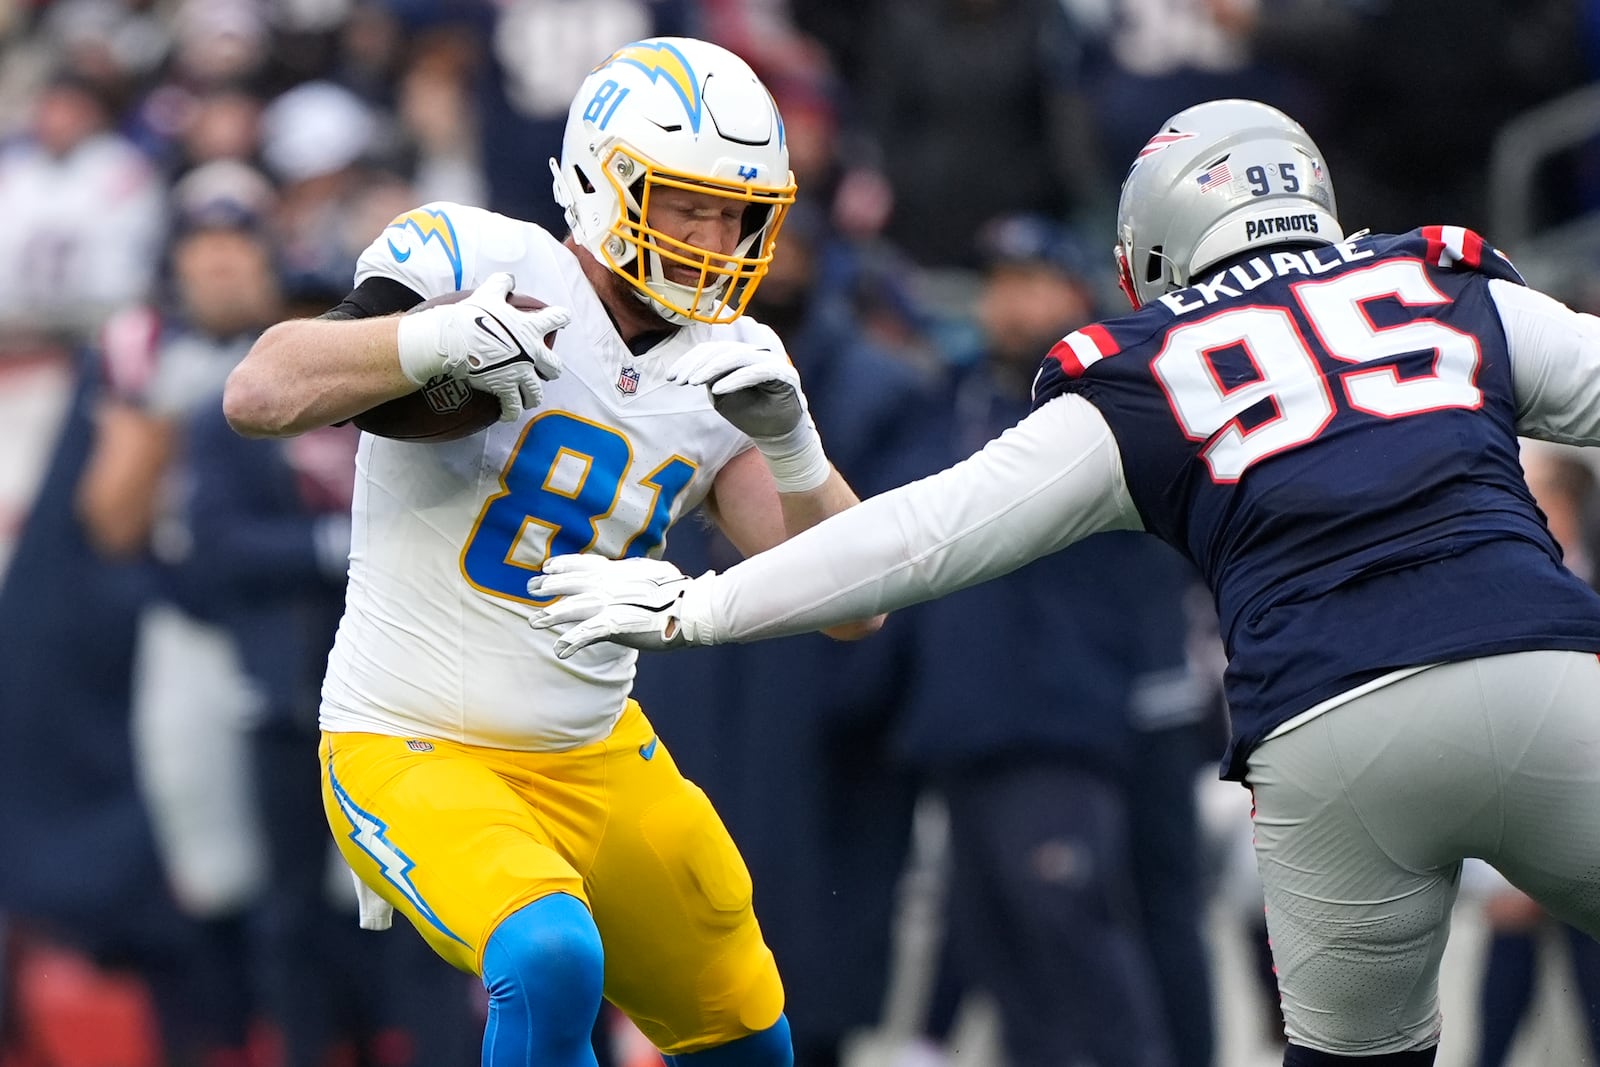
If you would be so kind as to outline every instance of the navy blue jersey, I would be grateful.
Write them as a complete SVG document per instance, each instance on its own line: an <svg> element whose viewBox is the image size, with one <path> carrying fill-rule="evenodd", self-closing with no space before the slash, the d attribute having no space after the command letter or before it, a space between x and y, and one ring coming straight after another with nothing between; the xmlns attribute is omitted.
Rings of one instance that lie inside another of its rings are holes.
<svg viewBox="0 0 1600 1067"><path fill-rule="evenodd" d="M1120 449L1128 490L1147 529L1189 555L1214 593L1229 658L1226 687L1234 731L1223 774L1242 779L1249 750L1276 727L1322 701L1401 668L1530 649L1600 650L1600 598L1561 565L1561 554L1526 486L1518 460L1512 379L1504 332L1489 292L1489 278L1522 281L1508 262L1469 230L1431 226L1406 234L1359 237L1339 245L1243 256L1190 288L1167 294L1133 314L1077 331L1052 348L1035 383L1035 406L1068 391L1088 398L1108 421Z"/></svg>

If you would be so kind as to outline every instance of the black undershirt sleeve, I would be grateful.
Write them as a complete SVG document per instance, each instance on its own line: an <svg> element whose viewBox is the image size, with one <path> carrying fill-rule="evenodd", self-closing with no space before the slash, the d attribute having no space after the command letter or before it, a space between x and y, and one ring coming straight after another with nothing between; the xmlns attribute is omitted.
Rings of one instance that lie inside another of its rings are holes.
<svg viewBox="0 0 1600 1067"><path fill-rule="evenodd" d="M422 302L423 298L409 287L393 279L374 275L364 280L335 307L318 317L331 320L349 320L384 316L407 310Z"/></svg>
<svg viewBox="0 0 1600 1067"><path fill-rule="evenodd" d="M329 320L352 320L383 316L407 310L422 302L423 298L407 286L395 280L379 276L372 276L363 281L336 306L317 318ZM342 426L348 423L347 419L334 424Z"/></svg>

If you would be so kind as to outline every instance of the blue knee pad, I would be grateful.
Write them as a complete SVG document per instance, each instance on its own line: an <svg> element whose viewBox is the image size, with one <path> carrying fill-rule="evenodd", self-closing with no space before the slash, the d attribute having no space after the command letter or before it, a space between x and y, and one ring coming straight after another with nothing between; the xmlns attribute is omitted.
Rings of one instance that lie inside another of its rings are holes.
<svg viewBox="0 0 1600 1067"><path fill-rule="evenodd" d="M790 1031L786 1016L781 1014L773 1026L720 1046L694 1053L665 1057L668 1067L792 1067L794 1061Z"/></svg>
<svg viewBox="0 0 1600 1067"><path fill-rule="evenodd" d="M603 978L603 952L597 928L584 903L569 894L557 893L536 900L505 918L491 935L483 953L483 978L490 1000L482 1054L482 1067L596 1067L591 1034L601 1001Z"/></svg>

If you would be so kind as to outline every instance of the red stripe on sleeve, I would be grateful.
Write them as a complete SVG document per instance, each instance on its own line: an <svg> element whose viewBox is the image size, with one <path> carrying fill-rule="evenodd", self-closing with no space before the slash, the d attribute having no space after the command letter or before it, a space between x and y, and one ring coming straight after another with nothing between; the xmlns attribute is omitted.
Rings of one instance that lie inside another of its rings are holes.
<svg viewBox="0 0 1600 1067"><path fill-rule="evenodd" d="M1428 226L1422 228L1421 232L1426 240L1426 249L1425 258L1428 263L1435 266L1441 266L1444 245L1441 226Z"/></svg>
<svg viewBox="0 0 1600 1067"><path fill-rule="evenodd" d="M1075 378L1081 376L1085 369L1065 338L1054 344L1047 354L1047 358L1053 359L1058 362L1067 376Z"/></svg>
<svg viewBox="0 0 1600 1067"><path fill-rule="evenodd" d="M1082 328L1079 332L1086 336L1093 342L1100 354L1105 358L1116 354L1120 351L1120 347L1109 332L1101 324L1092 324Z"/></svg>
<svg viewBox="0 0 1600 1067"><path fill-rule="evenodd" d="M1464 230L1462 263L1468 267L1475 268L1480 267L1484 240L1472 230Z"/></svg>

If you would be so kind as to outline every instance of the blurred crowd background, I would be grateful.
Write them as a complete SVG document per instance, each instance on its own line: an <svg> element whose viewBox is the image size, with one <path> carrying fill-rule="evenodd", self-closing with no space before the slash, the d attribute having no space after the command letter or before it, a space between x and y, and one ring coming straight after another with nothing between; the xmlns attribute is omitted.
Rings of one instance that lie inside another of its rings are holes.
<svg viewBox="0 0 1600 1067"><path fill-rule="evenodd" d="M410 929L365 934L321 816L315 764L317 688L341 601L354 437L337 426L283 443L236 438L220 416L221 381L265 324L328 309L348 291L355 257L397 213L432 199L483 205L563 232L548 178L573 90L621 42L657 34L701 35L749 58L779 100L801 193L751 311L786 337L834 461L865 497L972 453L1024 413L1036 362L1061 334L1117 309L1110 250L1119 176L1165 116L1207 98L1249 95L1298 116L1324 150L1347 230L1462 224L1481 230L1538 283L1579 308L1600 308L1600 3L1560 0L0 0L0 1067L435 1067L476 1062L483 991L433 957ZM1277 1063L1278 1020L1250 856L1247 794L1213 779L1223 731L1215 616L1180 559L1140 537L1104 535L993 584L895 616L877 639L844 647L817 637L643 661L638 692L679 762L714 798L753 871L758 912L785 977L800 1067L1236 1066ZM1555 928L1489 870L1469 870L1447 974L1446 1066L1592 1062L1600 967L1594 944ZM1575 569L1592 560L1595 469L1581 456L1530 452L1529 472ZM667 554L686 569L729 566L733 550L692 518L671 537ZM618 1019L595 1029L602 1064L641 1067L658 1061Z"/></svg>

